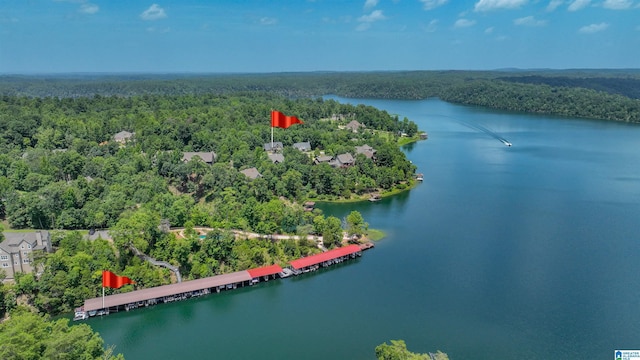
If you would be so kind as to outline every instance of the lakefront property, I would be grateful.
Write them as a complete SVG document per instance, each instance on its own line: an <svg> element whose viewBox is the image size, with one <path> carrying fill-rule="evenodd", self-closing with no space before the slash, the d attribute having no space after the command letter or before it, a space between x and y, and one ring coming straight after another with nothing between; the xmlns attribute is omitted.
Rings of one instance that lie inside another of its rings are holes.
<svg viewBox="0 0 640 360"><path fill-rule="evenodd" d="M17 272L26 273L32 273L35 269L33 265L33 258L35 253L40 252L52 252L50 233L47 231L35 231L31 232L3 232L4 240L0 244L0 270L4 272L6 279L13 279Z"/></svg>

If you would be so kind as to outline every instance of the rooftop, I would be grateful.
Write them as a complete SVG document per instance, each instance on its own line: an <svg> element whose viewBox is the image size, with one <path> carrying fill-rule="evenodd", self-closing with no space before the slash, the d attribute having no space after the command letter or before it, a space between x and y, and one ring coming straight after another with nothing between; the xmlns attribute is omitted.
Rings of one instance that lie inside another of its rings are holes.
<svg viewBox="0 0 640 360"><path fill-rule="evenodd" d="M106 296L104 298L104 307L103 304L103 298L99 297L85 300L84 305L84 311L89 311L120 306L136 302L160 298L164 296L168 296L222 286L251 280L252 278L247 270L237 272L178 283L123 293Z"/></svg>
<svg viewBox="0 0 640 360"><path fill-rule="evenodd" d="M355 253L362 251L359 245L349 245L347 246L338 248L325 252L294 260L290 262L291 266L296 270L321 263L326 261L338 258Z"/></svg>
<svg viewBox="0 0 640 360"><path fill-rule="evenodd" d="M277 264L275 265L268 266L257 268L251 269L247 270L247 271L252 278L257 278L263 276L273 275L282 272L282 268L278 265Z"/></svg>

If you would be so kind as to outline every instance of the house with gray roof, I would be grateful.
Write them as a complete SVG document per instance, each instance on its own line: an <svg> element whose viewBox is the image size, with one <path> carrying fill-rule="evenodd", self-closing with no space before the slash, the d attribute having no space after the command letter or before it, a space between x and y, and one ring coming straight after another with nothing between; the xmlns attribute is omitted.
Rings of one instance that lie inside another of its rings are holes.
<svg viewBox="0 0 640 360"><path fill-rule="evenodd" d="M184 152L183 154L182 161L187 162L188 162L195 158L198 158L204 162L210 165L214 163L216 159L217 155L213 152Z"/></svg>
<svg viewBox="0 0 640 360"><path fill-rule="evenodd" d="M254 180L259 177L263 177L262 176L257 169L258 168L253 167L252 168L248 168L243 170L240 170L240 173L244 174L247 177L252 180Z"/></svg>
<svg viewBox="0 0 640 360"><path fill-rule="evenodd" d="M334 167L343 167L341 168L352 166L355 162L355 161L353 157L350 153L343 153L345 154L340 154L335 157L329 164Z"/></svg>
<svg viewBox="0 0 640 360"><path fill-rule="evenodd" d="M272 142L274 143L268 142L263 145L264 150L267 151L271 152L280 151L283 149L283 145L282 142Z"/></svg>
<svg viewBox="0 0 640 360"><path fill-rule="evenodd" d="M3 270L7 279L14 279L16 272L30 273L34 271L33 260L33 251L40 251L51 252L52 249L49 231L35 231L33 232L3 232L5 240L0 245L0 270Z"/></svg>
<svg viewBox="0 0 640 360"><path fill-rule="evenodd" d="M333 159L333 157L332 156L324 155L318 155L314 160L314 164L319 165L317 164L324 163L330 163Z"/></svg>
<svg viewBox="0 0 640 360"><path fill-rule="evenodd" d="M345 128L355 133L356 133L361 129L367 128L366 127L366 126L356 120L351 120L345 127Z"/></svg>
<svg viewBox="0 0 640 360"><path fill-rule="evenodd" d="M267 154L272 163L283 163L284 161L284 155L280 153L269 153Z"/></svg>
<svg viewBox="0 0 640 360"><path fill-rule="evenodd" d="M370 146L366 144L363 144L365 145L355 147L356 153L357 154L362 154L366 156L367 158L371 159L375 156L376 150L374 149Z"/></svg>
<svg viewBox="0 0 640 360"><path fill-rule="evenodd" d="M114 140L119 143L122 144L126 143L126 142L131 140L135 133L133 133L126 131L121 131L114 135Z"/></svg>
<svg viewBox="0 0 640 360"><path fill-rule="evenodd" d="M293 144L293 148L303 152L311 151L311 147L310 142L299 142Z"/></svg>

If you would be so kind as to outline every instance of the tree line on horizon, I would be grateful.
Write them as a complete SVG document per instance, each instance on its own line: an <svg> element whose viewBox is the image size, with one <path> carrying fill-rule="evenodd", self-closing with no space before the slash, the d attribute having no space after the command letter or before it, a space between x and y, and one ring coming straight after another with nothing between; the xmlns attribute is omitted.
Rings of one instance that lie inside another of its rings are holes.
<svg viewBox="0 0 640 360"><path fill-rule="evenodd" d="M435 97L454 103L488 107L503 110L636 123L640 122L640 71L636 70L596 70L531 71L433 71L355 72L320 72L296 73L240 74L96 75L0 76L0 94L13 96L71 98L100 96L177 95L210 94L226 94L240 92L267 92L291 98L311 98L332 94L350 98L420 99Z"/></svg>

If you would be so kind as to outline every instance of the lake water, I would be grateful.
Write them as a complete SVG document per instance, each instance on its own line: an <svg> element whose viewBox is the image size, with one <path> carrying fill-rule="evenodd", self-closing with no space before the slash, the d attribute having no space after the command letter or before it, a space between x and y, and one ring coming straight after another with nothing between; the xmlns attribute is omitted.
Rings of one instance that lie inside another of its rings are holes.
<svg viewBox="0 0 640 360"><path fill-rule="evenodd" d="M87 322L128 359L374 359L374 346L392 339L404 339L413 352L443 351L453 359L612 359L614 349L639 349L640 341L640 126L603 122L497 112L448 104L438 100L410 101L357 100L332 97L340 101L372 105L410 119L429 133L429 139L406 147L406 153L426 179L410 192L378 202L321 206L328 213L341 217L358 209L373 228L384 230L388 236L357 260L328 270L192 300L112 315ZM512 147L505 146L498 137L511 141Z"/></svg>

